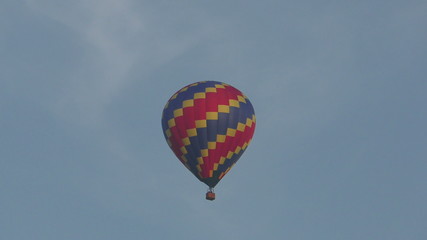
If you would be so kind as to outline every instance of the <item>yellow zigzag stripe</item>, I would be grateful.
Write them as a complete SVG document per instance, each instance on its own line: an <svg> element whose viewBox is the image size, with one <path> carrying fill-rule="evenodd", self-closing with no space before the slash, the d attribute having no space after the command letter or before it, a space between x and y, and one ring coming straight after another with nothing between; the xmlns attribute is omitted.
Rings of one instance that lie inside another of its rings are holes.
<svg viewBox="0 0 427 240"><path fill-rule="evenodd" d="M216 149L216 145L218 142L222 143L226 141L226 136L234 137L236 132L236 130L242 132L244 132L246 126L251 127L255 119L255 115L253 115L252 118L247 118L246 120L246 124L243 124L239 123L237 129L234 129L228 128L227 133L226 135L217 134L217 141L215 142L208 142L208 149L202 149L201 152L203 157L209 156L208 155L208 150L212 150ZM229 151L227 155L227 158L223 157L220 158L220 160L219 164L223 165L226 159L231 159L234 154L239 154L242 149L245 150L249 143L245 142L244 143L241 147L237 146L235 150L233 152ZM197 170L201 169L200 165L204 164L203 160L198 159ZM218 166L218 163L215 167L215 163L214 166L214 170L217 170Z"/></svg>
<svg viewBox="0 0 427 240"><path fill-rule="evenodd" d="M196 83L194 83L187 86L181 89L170 98L170 99L166 104L164 108L165 109L169 106L169 102L174 99L181 93L186 91L191 87L196 86L200 83L198 82Z"/></svg>
<svg viewBox="0 0 427 240"><path fill-rule="evenodd" d="M194 93L193 99L190 99L183 101L183 107L181 108L175 109L173 113L174 117L168 120L168 128L165 132L169 132L168 137L170 137L170 129L176 125L175 118L183 116L183 109L187 107L194 107L194 99L199 99L206 98L206 92L216 92L216 88L224 88L229 85L225 84L215 84L215 87L207 87L204 92ZM196 120L196 128L203 128L207 127L206 120L209 120L218 120L218 112L207 112L205 120ZM219 112L224 112L229 113L229 108L231 105L239 107L238 101L231 99L230 102L230 106L224 105L219 105ZM188 90L190 87L198 85L200 83L195 83L183 88L176 93L171 97L171 100L177 98L178 94ZM187 132L188 136L192 137L197 135L196 129L188 129ZM232 134L234 137L234 133L229 133ZM237 96L240 97L242 96ZM167 104L168 105L169 101Z"/></svg>
<svg viewBox="0 0 427 240"><path fill-rule="evenodd" d="M248 140L246 143L245 141L242 147L238 146L236 148L233 152L231 151L228 152L227 158L221 158L219 165L220 163L220 165L224 164L225 160L229 160L230 159L235 155L239 154L241 151L246 149L249 144L250 144L251 140ZM235 164L236 162L231 165L231 166L227 168L227 170L221 173L218 178L221 179L228 173Z"/></svg>

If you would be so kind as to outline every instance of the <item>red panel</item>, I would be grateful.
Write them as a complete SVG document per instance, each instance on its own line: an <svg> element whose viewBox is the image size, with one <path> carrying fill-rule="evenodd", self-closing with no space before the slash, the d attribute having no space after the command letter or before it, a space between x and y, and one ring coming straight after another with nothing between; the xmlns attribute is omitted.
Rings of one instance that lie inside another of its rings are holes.
<svg viewBox="0 0 427 240"><path fill-rule="evenodd" d="M228 98L226 90L222 88L218 88L217 91L217 99L218 105L228 105L229 103L229 96Z"/></svg>
<svg viewBox="0 0 427 240"><path fill-rule="evenodd" d="M186 122L183 116L180 116L175 118L176 127L178 130L179 135L181 139L186 137L188 136L186 130Z"/></svg>
<svg viewBox="0 0 427 240"><path fill-rule="evenodd" d="M178 129L175 127L173 127L169 130L171 130L171 137L169 138L172 144L172 150L179 159L181 160L180 157L182 154L180 149L183 145L183 144L179 136Z"/></svg>
<svg viewBox="0 0 427 240"><path fill-rule="evenodd" d="M217 94L213 92L210 92L206 93L206 112L218 112Z"/></svg>
<svg viewBox="0 0 427 240"><path fill-rule="evenodd" d="M183 117L186 124L186 129L191 129L196 127L195 125L194 108L195 107L187 107L183 109Z"/></svg>
<svg viewBox="0 0 427 240"><path fill-rule="evenodd" d="M233 99L237 100L237 96L242 94L241 93L241 92L232 87L227 86L226 88L227 94L229 98L229 99Z"/></svg>
<svg viewBox="0 0 427 240"><path fill-rule="evenodd" d="M209 176L209 170L211 170L208 166L207 161L208 163L208 157L203 157L204 164L201 165L202 172L201 173L202 177L204 178L208 178Z"/></svg>
<svg viewBox="0 0 427 240"><path fill-rule="evenodd" d="M195 120L205 120L206 118L206 103L205 99L194 99L194 106Z"/></svg>

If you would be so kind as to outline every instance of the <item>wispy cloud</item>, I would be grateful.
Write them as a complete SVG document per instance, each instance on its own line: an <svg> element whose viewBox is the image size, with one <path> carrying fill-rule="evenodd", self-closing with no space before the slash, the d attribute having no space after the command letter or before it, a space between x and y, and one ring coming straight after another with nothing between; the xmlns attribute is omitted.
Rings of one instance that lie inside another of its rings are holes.
<svg viewBox="0 0 427 240"><path fill-rule="evenodd" d="M176 33L173 26L161 18L168 13L159 12L152 14L157 11L149 6L136 5L136 2L129 0L118 1L108 0L104 1L92 0L67 3L50 0L37 1L33 0L27 0L27 5L34 11L49 17L69 28L82 43L80 55L82 56L81 64L77 65L72 76L63 76L67 83L62 90L61 95L57 101L56 110L60 115L72 121L89 125L101 121L104 109L130 80L128 76L134 66L138 65L138 71L147 71L176 57L202 38L204 29L196 27L185 33Z"/></svg>

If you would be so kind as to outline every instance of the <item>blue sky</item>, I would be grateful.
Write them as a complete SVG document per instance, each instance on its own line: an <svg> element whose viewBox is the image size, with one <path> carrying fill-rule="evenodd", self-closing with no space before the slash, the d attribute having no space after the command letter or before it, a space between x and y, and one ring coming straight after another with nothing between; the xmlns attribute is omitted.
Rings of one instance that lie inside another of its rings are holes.
<svg viewBox="0 0 427 240"><path fill-rule="evenodd" d="M427 239L427 126L427 80L427 2L421 1L164 1L103 0L67 1L41 0L7 1L0 2L0 239L207 239ZM257 127L253 141L236 166L216 187L217 199L211 203L203 198L207 188L187 171L170 151L163 137L160 122L163 106L173 93L186 84L204 80L214 80L229 83L244 92L253 103L257 117Z"/></svg>

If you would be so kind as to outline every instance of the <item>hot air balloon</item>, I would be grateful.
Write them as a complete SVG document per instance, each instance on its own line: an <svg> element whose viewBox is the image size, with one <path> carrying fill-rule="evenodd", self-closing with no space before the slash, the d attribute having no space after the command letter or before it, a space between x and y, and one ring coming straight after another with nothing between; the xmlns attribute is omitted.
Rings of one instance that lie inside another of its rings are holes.
<svg viewBox="0 0 427 240"><path fill-rule="evenodd" d="M228 84L215 81L201 81L183 87L172 96L165 105L162 116L162 126L165 139L175 155L193 175L210 188L206 195L206 200L215 200L214 188L223 177L228 173L245 151L250 143L255 130L256 120L253 107L248 98L237 89Z"/></svg>

